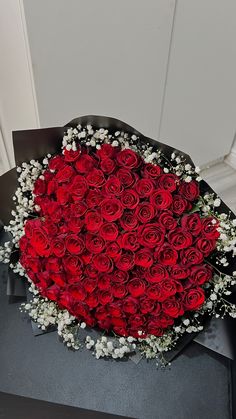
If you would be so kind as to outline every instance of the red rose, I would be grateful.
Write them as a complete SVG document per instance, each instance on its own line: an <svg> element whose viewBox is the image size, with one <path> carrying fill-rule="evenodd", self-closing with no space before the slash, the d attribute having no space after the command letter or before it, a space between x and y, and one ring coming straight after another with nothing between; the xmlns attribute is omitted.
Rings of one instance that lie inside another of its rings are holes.
<svg viewBox="0 0 236 419"><path fill-rule="evenodd" d="M216 247L216 240L213 240L202 237L203 238L199 238L196 243L196 247L200 250L200 252L204 254L205 257L210 255Z"/></svg>
<svg viewBox="0 0 236 419"><path fill-rule="evenodd" d="M71 217L68 221L68 225L67 223L68 228L72 233L76 233L80 232L84 224L84 220L81 219L77 217Z"/></svg>
<svg viewBox="0 0 236 419"><path fill-rule="evenodd" d="M199 287L195 287L197 288L192 288L188 290L185 294L183 301L184 307L185 309L191 311L191 310L195 311L201 307L205 300L205 295L203 289Z"/></svg>
<svg viewBox="0 0 236 419"><path fill-rule="evenodd" d="M135 314L129 317L129 325L130 329L136 330L137 332L141 329L142 329L145 323L145 319L144 316Z"/></svg>
<svg viewBox="0 0 236 419"><path fill-rule="evenodd" d="M200 192L199 188L199 184L194 180L192 180L192 181L188 183L186 182L182 182L179 187L179 193L185 198L189 201L193 201L197 199L199 196Z"/></svg>
<svg viewBox="0 0 236 419"><path fill-rule="evenodd" d="M56 192L58 185L58 184L55 179L50 180L47 184L47 195L51 195Z"/></svg>
<svg viewBox="0 0 236 419"><path fill-rule="evenodd" d="M169 266L177 264L176 263L178 258L178 254L177 251L167 244L165 244L162 248L159 253L159 261L161 264ZM187 248L186 250L188 250Z"/></svg>
<svg viewBox="0 0 236 419"><path fill-rule="evenodd" d="M111 144L105 144L107 143L103 144L102 144L100 149L98 151L97 149L97 154L102 160L108 158L113 158L117 151L117 148L112 146Z"/></svg>
<svg viewBox="0 0 236 419"><path fill-rule="evenodd" d="M67 150L65 147L63 151L65 161L69 162L73 162L77 160L81 153L81 150L80 149L76 150Z"/></svg>
<svg viewBox="0 0 236 419"><path fill-rule="evenodd" d="M110 257L105 254L103 254L102 253L94 256L93 261L94 267L100 272L111 272L113 267L113 263Z"/></svg>
<svg viewBox="0 0 236 419"><path fill-rule="evenodd" d="M181 225L184 230L188 231L194 236L198 236L200 233L202 229L202 225L201 220L199 214L193 213L194 214L184 215L181 220Z"/></svg>
<svg viewBox="0 0 236 419"><path fill-rule="evenodd" d="M102 171L107 174L111 174L114 170L116 166L115 161L109 158L106 158L102 160L100 166Z"/></svg>
<svg viewBox="0 0 236 419"><path fill-rule="evenodd" d="M181 301L180 299L176 299L175 297L169 297L169 298L165 300L162 304L162 309L165 314L171 317L176 318L184 314L184 312Z"/></svg>
<svg viewBox="0 0 236 419"><path fill-rule="evenodd" d="M168 315L164 313L162 313L158 316L158 320L161 327L165 329L166 328L169 326L174 324L174 319Z"/></svg>
<svg viewBox="0 0 236 419"><path fill-rule="evenodd" d="M107 180L104 188L107 195L114 195L116 196L121 194L123 190L123 186L121 182L117 176L111 175Z"/></svg>
<svg viewBox="0 0 236 419"><path fill-rule="evenodd" d="M177 194L173 196L172 209L173 212L178 216L179 216L183 214L187 208L188 204L185 198L184 198L180 195Z"/></svg>
<svg viewBox="0 0 236 419"><path fill-rule="evenodd" d="M162 170L160 166L151 164L152 163L148 163L144 165L143 173L144 177L154 179L158 178L158 177L162 172Z"/></svg>
<svg viewBox="0 0 236 419"><path fill-rule="evenodd" d="M119 303L110 303L108 307L108 310L111 316L114 317L118 317L118 318L122 317L122 315L121 304Z"/></svg>
<svg viewBox="0 0 236 419"><path fill-rule="evenodd" d="M97 232L100 228L103 222L101 215L96 211L89 210L85 215L85 223L88 231Z"/></svg>
<svg viewBox="0 0 236 419"><path fill-rule="evenodd" d="M149 286L147 291L149 298L154 299L160 302L162 302L168 298L169 297L175 294L177 290L176 286L176 282L170 279L166 279L168 280L163 280L157 284Z"/></svg>
<svg viewBox="0 0 236 419"><path fill-rule="evenodd" d="M64 241L60 238L56 238L52 240L51 244L51 248L52 254L53 252L55 256L59 257L59 258L64 256L65 252L65 245Z"/></svg>
<svg viewBox="0 0 236 419"><path fill-rule="evenodd" d="M39 219L33 219L31 220L27 220L25 226L24 224L24 229L25 235L29 240L32 236L34 229L41 228L41 220Z"/></svg>
<svg viewBox="0 0 236 419"><path fill-rule="evenodd" d="M56 257L51 256L46 260L46 264L45 265L47 273L51 272L56 273L60 272L62 269L61 263L61 259L60 259Z"/></svg>
<svg viewBox="0 0 236 419"><path fill-rule="evenodd" d="M63 210L60 204L56 202L52 201L48 201L50 202L46 202L44 206L42 204L42 210L44 213L44 215L48 215L50 219L51 222L58 223L60 222L63 216Z"/></svg>
<svg viewBox="0 0 236 419"><path fill-rule="evenodd" d="M35 181L34 186L33 194L34 193L36 195L41 195L45 194L46 190L46 184L44 180L39 178Z"/></svg>
<svg viewBox="0 0 236 419"><path fill-rule="evenodd" d="M111 303L113 300L113 296L112 296L110 291L105 290L101 290L100 292L99 290L98 296L99 302L103 305L105 305Z"/></svg>
<svg viewBox="0 0 236 419"><path fill-rule="evenodd" d="M43 272L38 272L33 278L36 284L40 290L43 290L49 287L52 283L51 279L49 277L50 273L45 271Z"/></svg>
<svg viewBox="0 0 236 419"><path fill-rule="evenodd" d="M76 162L75 166L78 172L79 172L83 174L87 174L94 168L95 164L95 162L93 158L87 154L81 154L77 161Z"/></svg>
<svg viewBox="0 0 236 419"><path fill-rule="evenodd" d="M196 285L201 285L211 280L213 275L213 271L211 267L209 265L205 264L204 265L194 266L193 265L190 269L190 283Z"/></svg>
<svg viewBox="0 0 236 419"><path fill-rule="evenodd" d="M74 175L74 171L71 166L67 165L66 165L59 169L55 176L55 180L56 179L58 183L69 182L73 175Z"/></svg>
<svg viewBox="0 0 236 419"><path fill-rule="evenodd" d="M51 236L51 237L53 236L57 236L58 232L59 234L59 229L57 225L52 222L52 221L47 218L43 223L43 227L47 234Z"/></svg>
<svg viewBox="0 0 236 419"><path fill-rule="evenodd" d="M172 196L170 192L163 189L164 190L155 190L153 194L152 194L150 198L150 202L153 206L159 210L163 210L168 208L171 206L172 202Z"/></svg>
<svg viewBox="0 0 236 419"><path fill-rule="evenodd" d="M164 241L164 235L165 231L164 230L158 223L155 223L151 224L147 223L138 228L138 239L141 245L150 248L158 247L162 245Z"/></svg>
<svg viewBox="0 0 236 419"><path fill-rule="evenodd" d="M50 300L55 301L59 298L60 292L60 287L55 284L53 285L47 289L46 289L44 293L45 297L49 298Z"/></svg>
<svg viewBox="0 0 236 419"><path fill-rule="evenodd" d="M39 258L28 256L27 256L24 254L20 256L20 262L23 267L25 267L27 273L31 274L30 270L31 271L34 273L38 273L40 269L40 263Z"/></svg>
<svg viewBox="0 0 236 419"><path fill-rule="evenodd" d="M120 318L114 317L110 319L112 320L111 321L114 326L121 328L121 327L124 328L127 326L125 319L125 318L120 317L122 318Z"/></svg>
<svg viewBox="0 0 236 419"><path fill-rule="evenodd" d="M51 171L56 171L62 169L66 164L63 156L57 155L49 160L49 162L48 166Z"/></svg>
<svg viewBox="0 0 236 419"><path fill-rule="evenodd" d="M108 223L103 223L101 227L100 228L99 233L104 240L112 241L116 240L116 239L118 235L118 228L116 224L115 223L111 223L107 222Z"/></svg>
<svg viewBox="0 0 236 419"><path fill-rule="evenodd" d="M119 237L119 242L120 246L126 250L130 250L133 251L137 250L140 246L138 242L137 234L134 232L128 232Z"/></svg>
<svg viewBox="0 0 236 419"><path fill-rule="evenodd" d="M152 193L154 189L154 184L152 180L147 178L145 179L139 179L137 182L136 186L136 190L140 197L142 198L149 197Z"/></svg>
<svg viewBox="0 0 236 419"><path fill-rule="evenodd" d="M180 254L180 259L181 257L182 264L188 267L192 265L196 265L201 264L204 258L203 254L197 249L193 247L191 247L187 249L183 249Z"/></svg>
<svg viewBox="0 0 236 419"><path fill-rule="evenodd" d="M121 202L124 208L133 209L138 206L139 201L139 197L135 190L131 189L127 189L123 191L121 195Z"/></svg>
<svg viewBox="0 0 236 419"><path fill-rule="evenodd" d="M164 331L163 330L159 325L158 327L158 323L156 321L152 320L150 320L147 325L147 330L150 335L159 336L159 337L163 335Z"/></svg>
<svg viewBox="0 0 236 419"><path fill-rule="evenodd" d="M98 281L97 285L99 289L104 290L108 290L110 287L111 282L111 278L110 274L101 274L98 279Z"/></svg>
<svg viewBox="0 0 236 419"><path fill-rule="evenodd" d="M135 184L137 179L136 178L135 174L131 171L127 169L123 168L120 168L116 173L117 178L118 178L123 186L123 187L128 188L134 185Z"/></svg>
<svg viewBox="0 0 236 419"><path fill-rule="evenodd" d="M62 205L63 205L67 204L70 199L70 193L67 186L59 186L56 191L57 201Z"/></svg>
<svg viewBox="0 0 236 419"><path fill-rule="evenodd" d="M176 228L177 226L177 221L178 220L174 219L173 214L171 211L167 210L162 212L161 213L158 218L159 223L166 229L168 230L172 230Z"/></svg>
<svg viewBox="0 0 236 419"><path fill-rule="evenodd" d="M132 169L138 167L140 162L140 160L139 156L135 152L130 149L125 149L119 152L118 152L116 156L117 162L119 165L128 169Z"/></svg>
<svg viewBox="0 0 236 419"><path fill-rule="evenodd" d="M213 217L206 217L201 220L202 224L202 235L209 239L213 240L214 239L218 239L220 235L219 231L217 229L219 226L219 221L217 220Z"/></svg>
<svg viewBox="0 0 236 419"><path fill-rule="evenodd" d="M83 281L83 285L85 289L88 293L93 293L97 286L97 280L94 278L89 278L89 277L84 280Z"/></svg>
<svg viewBox="0 0 236 419"><path fill-rule="evenodd" d="M134 314L137 312L138 308L138 300L132 297L126 297L123 301L122 306L123 310L125 313Z"/></svg>
<svg viewBox="0 0 236 419"><path fill-rule="evenodd" d="M94 190L89 190L87 195L86 198L86 202L89 208L93 208L100 205L100 204L104 198L100 190L96 189Z"/></svg>
<svg viewBox="0 0 236 419"><path fill-rule="evenodd" d="M85 269L85 275L91 278L97 278L98 274L97 269L96 271L95 267L90 264L86 266Z"/></svg>
<svg viewBox="0 0 236 419"><path fill-rule="evenodd" d="M78 284L74 285L70 285L69 289L68 287L69 292L75 300L79 300L82 301L86 299L87 294L82 285Z"/></svg>
<svg viewBox="0 0 236 419"><path fill-rule="evenodd" d="M164 279L167 279L169 276L167 269L162 265L155 263L145 272L145 277L149 283L156 283L160 282Z"/></svg>
<svg viewBox="0 0 236 419"><path fill-rule="evenodd" d="M78 201L79 202L74 203L70 205L70 209L69 214L76 217L82 217L85 213L87 211L87 207L86 203Z"/></svg>
<svg viewBox="0 0 236 419"><path fill-rule="evenodd" d="M190 274L190 270L187 268L180 265L173 265L175 266L171 266L170 273L171 278L176 279L186 279Z"/></svg>
<svg viewBox="0 0 236 419"><path fill-rule="evenodd" d="M128 290L132 297L138 297L144 294L146 288L145 283L142 279L137 278L133 278L128 284L127 286Z"/></svg>
<svg viewBox="0 0 236 419"><path fill-rule="evenodd" d="M26 236L27 235L23 236L22 236L19 241L19 247L22 252L22 253L26 251L27 248L29 243L28 244L28 240ZM35 255L36 257L36 253L35 251Z"/></svg>
<svg viewBox="0 0 236 419"><path fill-rule="evenodd" d="M86 178L89 185L93 187L98 188L102 186L105 182L105 180L103 172L101 170L94 168L88 173L87 178Z"/></svg>
<svg viewBox="0 0 236 419"><path fill-rule="evenodd" d="M116 333L117 335L124 336L129 336L129 334L126 328L127 327L121 327L115 326L113 327L114 333Z"/></svg>
<svg viewBox="0 0 236 419"><path fill-rule="evenodd" d="M106 198L108 199L104 199L101 204L101 213L102 215L105 220L110 222L114 221L118 219L122 216L123 210L123 209L119 200L115 198Z"/></svg>
<svg viewBox="0 0 236 419"><path fill-rule="evenodd" d="M139 300L140 302L140 309L141 313L145 314L149 314L153 311L156 306L157 308L155 301L147 298L146 295Z"/></svg>
<svg viewBox="0 0 236 419"><path fill-rule="evenodd" d="M193 239L192 241L192 236L189 232L185 231L180 228L176 228L176 229L169 232L168 236L168 240L170 244L174 249L178 250L189 247L192 245Z"/></svg>
<svg viewBox="0 0 236 419"><path fill-rule="evenodd" d="M73 305L73 313L77 318L81 319L88 318L89 314L89 312L88 308L84 302L80 301ZM66 299L67 301L67 297L66 295Z"/></svg>
<svg viewBox="0 0 236 419"><path fill-rule="evenodd" d="M153 263L153 256L150 250L151 249L147 249L143 248L136 252L135 253L135 265L145 268L150 268Z"/></svg>
<svg viewBox="0 0 236 419"><path fill-rule="evenodd" d="M105 242L102 237L98 236L94 234L87 234L86 237L86 247L89 252L94 253L101 253L105 247Z"/></svg>
<svg viewBox="0 0 236 419"><path fill-rule="evenodd" d="M73 275L74 274L80 274L82 271L83 264L81 259L78 256L74 255L67 255L69 256L64 256L63 261L63 263L65 271Z"/></svg>
<svg viewBox="0 0 236 419"><path fill-rule="evenodd" d="M135 212L125 210L120 220L119 220L121 227L125 230L129 230L127 231L133 230L137 227L138 221L136 215L133 213Z"/></svg>
<svg viewBox="0 0 236 419"><path fill-rule="evenodd" d="M62 288L64 288L66 284L65 279L66 279L64 273L59 272L55 273L52 273L51 271L50 275L50 279L55 283Z"/></svg>
<svg viewBox="0 0 236 419"><path fill-rule="evenodd" d="M101 329L105 329L107 331L110 329L111 325L111 320L110 318L106 318L106 319L102 321L98 321L98 325Z"/></svg>
<svg viewBox="0 0 236 419"><path fill-rule="evenodd" d="M129 276L127 272L120 270L115 270L113 273L113 282L124 283L128 281Z"/></svg>
<svg viewBox="0 0 236 419"><path fill-rule="evenodd" d="M134 253L130 251L123 251L119 256L116 261L116 265L118 269L125 271L130 270L134 265Z"/></svg>
<svg viewBox="0 0 236 419"><path fill-rule="evenodd" d="M106 254L111 257L111 258L116 259L118 258L121 252L121 249L118 243L116 242L109 242L107 245L106 250Z"/></svg>
<svg viewBox="0 0 236 419"><path fill-rule="evenodd" d="M33 228L32 234L30 239L30 243L33 247L39 256L49 256L51 252L49 240L47 235L45 231L41 228L35 228L34 230Z"/></svg>
<svg viewBox="0 0 236 419"><path fill-rule="evenodd" d="M174 174L169 173L167 174L162 174L162 175L158 177L157 184L160 189L164 189L170 191L168 192L172 192L176 190L177 186L177 184L179 181L178 177Z"/></svg>
<svg viewBox="0 0 236 419"><path fill-rule="evenodd" d="M98 296L95 294L89 294L86 299L86 303L89 307L91 309L95 308L99 303L98 300Z"/></svg>
<svg viewBox="0 0 236 419"><path fill-rule="evenodd" d="M136 208L135 213L138 219L141 223L146 223L150 221L154 218L155 214L155 210L153 206L150 203L146 202L141 202Z"/></svg>
<svg viewBox="0 0 236 419"><path fill-rule="evenodd" d="M108 312L107 307L103 306L99 306L96 310L95 313L95 317L99 320L104 320L108 317L109 313Z"/></svg>
<svg viewBox="0 0 236 419"><path fill-rule="evenodd" d="M70 191L75 198L75 199L79 199L83 198L87 190L87 184L86 180L83 176L79 175L76 175L73 179L73 180L70 186Z"/></svg>
<svg viewBox="0 0 236 419"><path fill-rule="evenodd" d="M125 285L124 284L120 284L116 283L112 285L112 293L114 297L119 298L124 298L127 294L127 290Z"/></svg>

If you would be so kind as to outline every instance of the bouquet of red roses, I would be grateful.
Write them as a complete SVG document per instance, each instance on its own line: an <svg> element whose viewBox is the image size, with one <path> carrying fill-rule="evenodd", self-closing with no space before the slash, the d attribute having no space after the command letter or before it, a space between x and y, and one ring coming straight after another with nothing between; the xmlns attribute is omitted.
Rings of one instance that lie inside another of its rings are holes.
<svg viewBox="0 0 236 419"><path fill-rule="evenodd" d="M60 135L55 144L48 142L54 153L43 153L39 146L35 153L37 157L17 167L19 185L15 193L16 208L12 212L13 218L6 230L12 234L14 247L18 254L16 262L10 265L13 270L28 281L34 298L21 306L43 331L52 326L57 328L59 334L68 347L79 349L83 344L98 357L121 358L138 351L146 358L163 358L163 353L174 348L179 339L183 336L201 331L208 316L223 317L226 313L236 317L235 305L226 300L231 288L235 283L234 258L236 251L236 220L223 203L201 178L198 169L186 155L145 137L130 127L120 122L105 118L102 125L98 117L86 117L72 121L64 130L61 151L58 147ZM12 249L9 241L1 251L2 259L8 263Z"/></svg>

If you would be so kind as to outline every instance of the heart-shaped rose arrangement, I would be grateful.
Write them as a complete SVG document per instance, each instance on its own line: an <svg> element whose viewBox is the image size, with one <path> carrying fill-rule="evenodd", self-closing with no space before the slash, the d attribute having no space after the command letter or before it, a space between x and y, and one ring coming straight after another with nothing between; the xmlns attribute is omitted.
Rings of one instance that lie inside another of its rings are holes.
<svg viewBox="0 0 236 419"><path fill-rule="evenodd" d="M205 292L201 285L212 278L212 269L203 261L215 248L218 236L217 223L212 223L212 217L201 218L197 213L191 213L194 202L199 198L199 185L194 179L189 182L180 179L176 174L164 173L160 166L145 162L135 151L104 143L99 148L82 146L79 150L66 150L50 159L48 167L36 182L34 189L34 202L39 208L39 217L25 222L24 235L20 241L20 262L43 296L58 303L61 308L65 308L78 319L92 327L96 326L107 331L112 331L121 336L144 337L150 335L161 336L166 328L174 324L177 318L187 312L198 310L205 301Z"/></svg>

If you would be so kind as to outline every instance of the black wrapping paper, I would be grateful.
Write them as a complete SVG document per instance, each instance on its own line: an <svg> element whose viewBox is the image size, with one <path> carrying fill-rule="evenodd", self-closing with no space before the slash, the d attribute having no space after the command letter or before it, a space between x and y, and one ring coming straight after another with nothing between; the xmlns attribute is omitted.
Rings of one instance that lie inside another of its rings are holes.
<svg viewBox="0 0 236 419"><path fill-rule="evenodd" d="M95 129L100 128L107 128L111 132L122 131L137 135L140 142L147 143L159 149L169 158L173 152L183 155L190 165L195 165L188 154L167 145L145 136L129 125L117 119L101 116L90 115L76 118L69 122L63 127L48 128L13 132L13 141L16 165L35 159L41 159L49 153L52 154L58 153L61 149L62 138L64 133L68 127L72 127L76 128L78 124L84 125L91 124ZM236 338L232 331L234 320L227 318L223 320L210 319L205 330L198 334L187 335L179 340L175 350L171 351L167 355L168 360L172 360L193 339L200 344L231 359L236 358ZM15 191L17 183L17 176L16 169L13 169L0 177L0 188L3 205L0 206L0 218L4 224L8 223L11 217L11 211L14 207L12 197ZM15 283L19 281L22 283L22 279L9 273L8 286L8 294L16 297L19 291L19 296L25 295L23 287ZM236 258L231 260L230 265L223 270L227 274L232 274L236 269ZM204 181L200 181L201 194L207 191L214 192L210 186ZM218 210L224 212L232 212L223 202ZM37 328L33 325L34 334L39 334Z"/></svg>

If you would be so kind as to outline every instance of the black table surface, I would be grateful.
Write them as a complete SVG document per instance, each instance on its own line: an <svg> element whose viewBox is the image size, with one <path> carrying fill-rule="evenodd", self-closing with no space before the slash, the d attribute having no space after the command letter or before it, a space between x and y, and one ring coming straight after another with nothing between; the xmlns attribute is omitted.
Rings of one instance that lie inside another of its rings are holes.
<svg viewBox="0 0 236 419"><path fill-rule="evenodd" d="M191 343L177 359L173 361L171 367L164 370L156 369L154 361L143 360L137 365L130 360L126 362L96 360L89 351L83 350L76 352L70 351L59 341L56 333L54 332L35 337L32 332L31 325L19 311L19 303L9 304L6 295L7 266L0 266L0 391L55 403L141 419L169 419L173 417L180 419L213 419L217 417L221 419L231 418L231 400L232 396L231 379L231 362L227 359L208 350L196 343Z"/></svg>

